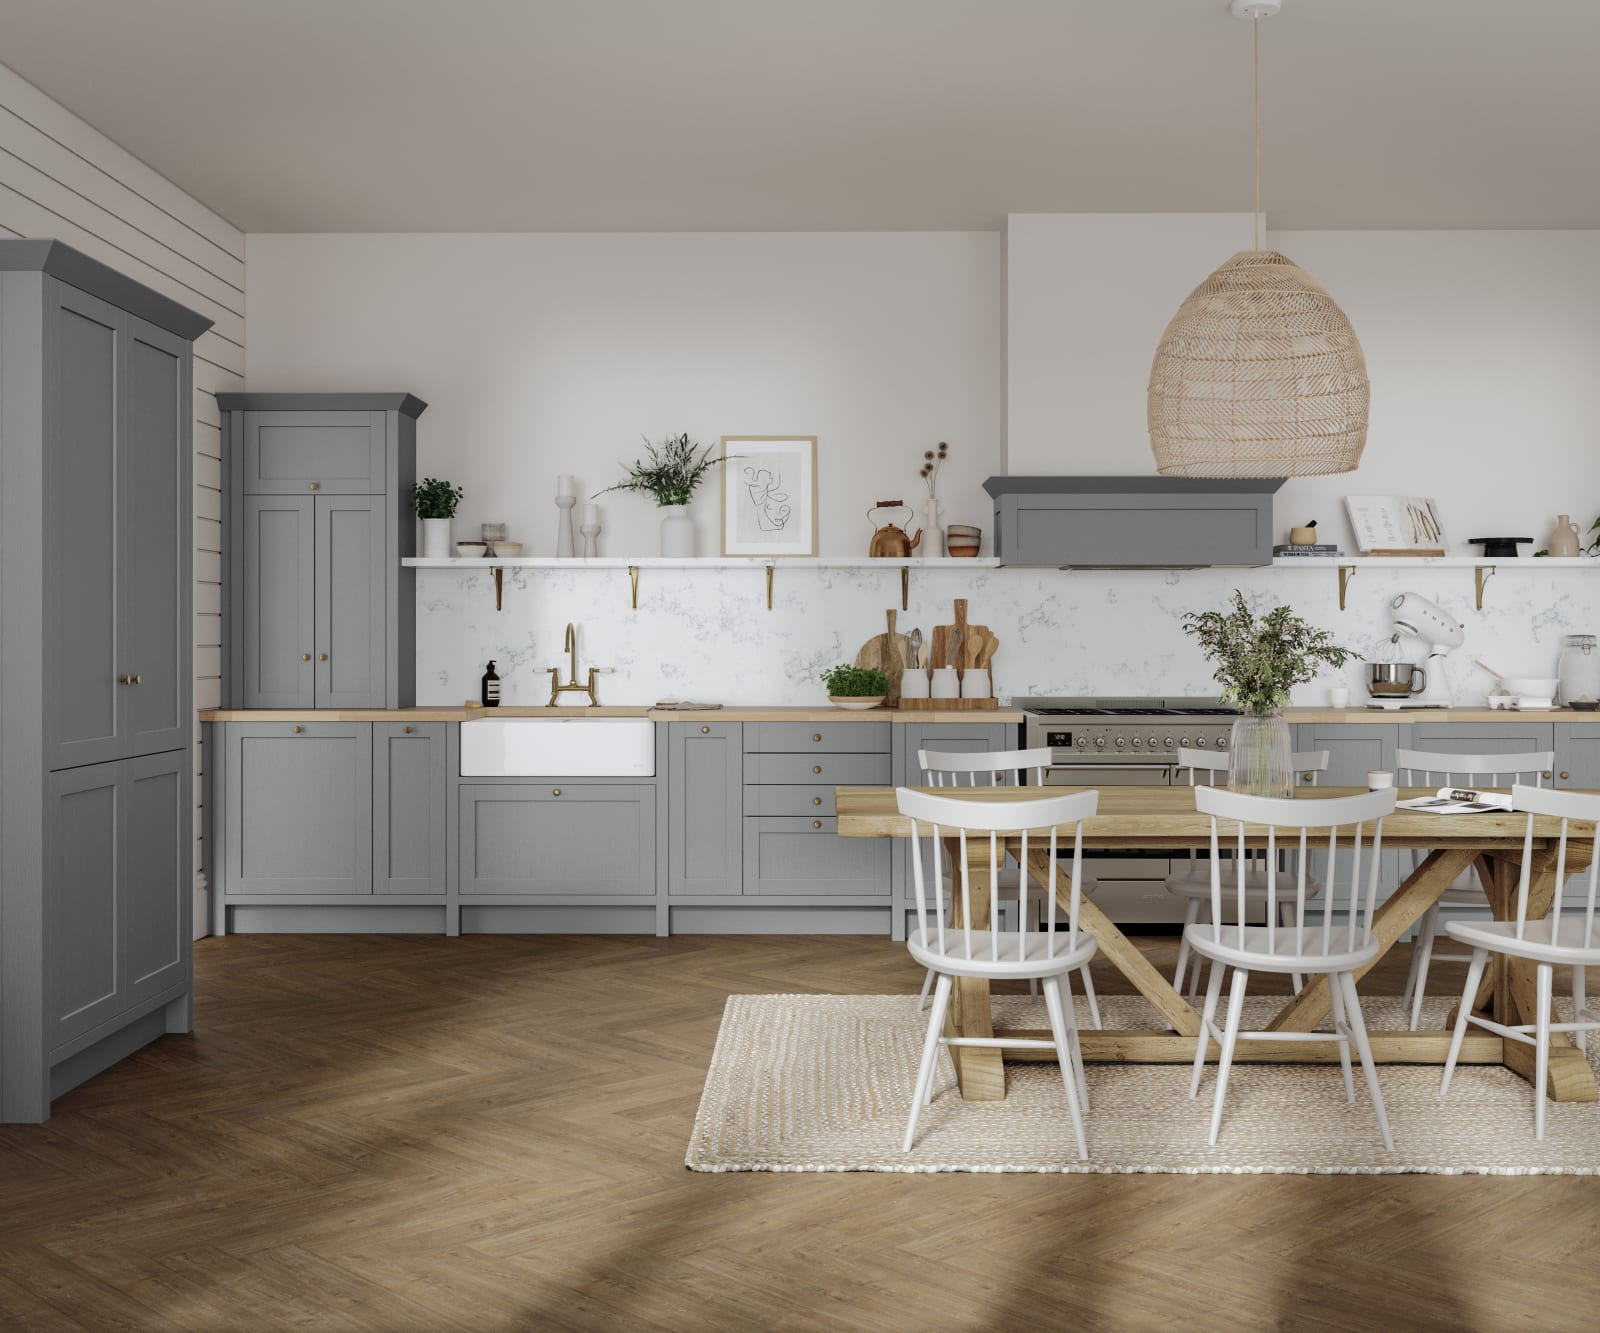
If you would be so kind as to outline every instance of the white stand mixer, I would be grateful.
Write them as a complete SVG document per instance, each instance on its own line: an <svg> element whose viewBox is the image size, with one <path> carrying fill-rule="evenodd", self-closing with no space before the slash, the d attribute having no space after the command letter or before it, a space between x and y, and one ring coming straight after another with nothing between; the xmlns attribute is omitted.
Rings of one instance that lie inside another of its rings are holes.
<svg viewBox="0 0 1600 1333"><path fill-rule="evenodd" d="M1420 693L1402 698L1372 696L1369 705L1388 709L1451 707L1454 700L1443 666L1446 654L1462 645L1464 638L1464 627L1436 604L1414 593L1396 595L1390 603L1390 615L1394 630L1390 643L1397 644L1402 636L1419 640L1427 645L1428 651L1423 667L1425 674L1424 688Z"/></svg>

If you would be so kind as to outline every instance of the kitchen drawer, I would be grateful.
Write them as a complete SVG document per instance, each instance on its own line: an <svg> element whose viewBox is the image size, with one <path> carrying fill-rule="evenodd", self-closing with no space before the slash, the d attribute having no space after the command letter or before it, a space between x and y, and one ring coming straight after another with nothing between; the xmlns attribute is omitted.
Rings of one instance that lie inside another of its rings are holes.
<svg viewBox="0 0 1600 1333"><path fill-rule="evenodd" d="M656 791L651 785L541 784L462 784L459 789L459 894L523 896L654 895L656 878Z"/></svg>
<svg viewBox="0 0 1600 1333"><path fill-rule="evenodd" d="M752 785L744 787L744 804L743 813L747 816L820 816L831 817L835 815L835 788L830 785Z"/></svg>
<svg viewBox="0 0 1600 1333"><path fill-rule="evenodd" d="M1402 738L1400 748L1457 754L1486 754L1554 751L1554 727L1551 723L1518 722L1473 724L1416 722L1412 726L1409 740ZM1436 785L1444 779L1436 774L1432 782L1424 785ZM1544 779L1550 779L1553 772L1545 770Z"/></svg>
<svg viewBox="0 0 1600 1333"><path fill-rule="evenodd" d="M746 753L820 752L888 753L890 749L890 724L886 722L838 723L756 723L743 726Z"/></svg>
<svg viewBox="0 0 1600 1333"><path fill-rule="evenodd" d="M746 754L744 761L744 780L746 784L783 784L885 786L890 783L891 760L889 754L835 754L819 752L815 754Z"/></svg>
<svg viewBox="0 0 1600 1333"><path fill-rule="evenodd" d="M744 841L744 891L745 895L890 896L891 839L844 839L837 836L835 818L777 817L746 817Z"/></svg>

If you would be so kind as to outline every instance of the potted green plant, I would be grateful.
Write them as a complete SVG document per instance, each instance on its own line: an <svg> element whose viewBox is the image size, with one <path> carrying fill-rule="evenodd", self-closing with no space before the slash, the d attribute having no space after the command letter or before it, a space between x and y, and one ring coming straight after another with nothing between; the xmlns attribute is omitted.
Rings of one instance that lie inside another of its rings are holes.
<svg viewBox="0 0 1600 1333"><path fill-rule="evenodd" d="M650 495L665 512L660 527L661 555L665 557L691 557L695 555L696 537L692 521L687 514L687 507L696 488L711 469L726 460L712 456L712 446L700 447L685 433L655 444L646 439L646 457L627 466L629 475L624 481L598 492L595 496L613 491L629 491Z"/></svg>
<svg viewBox="0 0 1600 1333"><path fill-rule="evenodd" d="M422 523L423 535L421 555L425 558L448 558L451 554L451 521L464 494L462 490L446 480L426 478L414 484L412 500L413 508Z"/></svg>
<svg viewBox="0 0 1600 1333"><path fill-rule="evenodd" d="M1185 632L1195 637L1222 687L1221 699L1239 709L1229 740L1229 785L1255 795L1286 797L1293 795L1290 734L1281 710L1288 703L1292 686L1314 680L1322 667L1341 668L1358 655L1333 643L1331 635L1295 615L1288 605L1278 605L1261 617L1254 614L1240 591L1236 590L1229 611L1187 612L1183 618Z"/></svg>
<svg viewBox="0 0 1600 1333"><path fill-rule="evenodd" d="M828 691L830 702L843 709L863 710L880 706L891 688L889 678L880 671L841 664L822 672L821 679Z"/></svg>

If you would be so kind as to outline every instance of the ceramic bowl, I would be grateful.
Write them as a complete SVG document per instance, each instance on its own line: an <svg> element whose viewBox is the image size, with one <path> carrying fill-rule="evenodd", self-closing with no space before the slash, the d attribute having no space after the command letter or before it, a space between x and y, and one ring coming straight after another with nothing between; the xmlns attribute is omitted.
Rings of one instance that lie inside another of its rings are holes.
<svg viewBox="0 0 1600 1333"><path fill-rule="evenodd" d="M455 543L455 550L458 557L463 558L480 558L485 556L487 552L487 543L466 541Z"/></svg>
<svg viewBox="0 0 1600 1333"><path fill-rule="evenodd" d="M1554 697L1560 685L1558 678L1526 678L1506 677L1502 682L1503 688L1510 693L1519 696L1528 696L1542 699Z"/></svg>
<svg viewBox="0 0 1600 1333"><path fill-rule="evenodd" d="M494 552L497 557L518 558L523 555L523 543L514 541L498 540L494 544Z"/></svg>
<svg viewBox="0 0 1600 1333"><path fill-rule="evenodd" d="M880 706L887 696L883 695L866 697L842 697L829 695L829 701L836 707L847 710L863 711Z"/></svg>

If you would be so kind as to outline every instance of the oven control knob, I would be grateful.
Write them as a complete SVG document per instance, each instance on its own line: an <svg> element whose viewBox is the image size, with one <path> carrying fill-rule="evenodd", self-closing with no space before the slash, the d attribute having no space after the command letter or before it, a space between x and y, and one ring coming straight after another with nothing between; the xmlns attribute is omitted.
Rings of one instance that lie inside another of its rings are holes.
<svg viewBox="0 0 1600 1333"><path fill-rule="evenodd" d="M1172 749L1174 745L1174 741L1172 736L1169 735L1163 738L1163 747L1168 750Z"/></svg>
<svg viewBox="0 0 1600 1333"><path fill-rule="evenodd" d="M1197 738L1195 743L1197 748L1205 748L1207 743L1206 738L1202 736Z"/></svg>
<svg viewBox="0 0 1600 1333"><path fill-rule="evenodd" d="M1190 739L1186 736L1180 736L1180 746L1185 747L1189 747L1190 743Z"/></svg>
<svg viewBox="0 0 1600 1333"><path fill-rule="evenodd" d="M1125 748L1127 743L1125 738L1119 735L1116 739L1116 744L1117 748Z"/></svg>
<svg viewBox="0 0 1600 1333"><path fill-rule="evenodd" d="M1227 748L1228 742L1226 737L1219 737L1216 742L1216 748L1221 749Z"/></svg>
<svg viewBox="0 0 1600 1333"><path fill-rule="evenodd" d="M1088 743L1086 737L1079 736L1076 743L1078 748L1086 748Z"/></svg>
<svg viewBox="0 0 1600 1333"><path fill-rule="evenodd" d="M1095 738L1095 744L1097 748L1104 748L1106 742L1104 736Z"/></svg>
<svg viewBox="0 0 1600 1333"><path fill-rule="evenodd" d="M1141 737L1135 736L1132 742L1134 748L1142 748L1143 742Z"/></svg>

